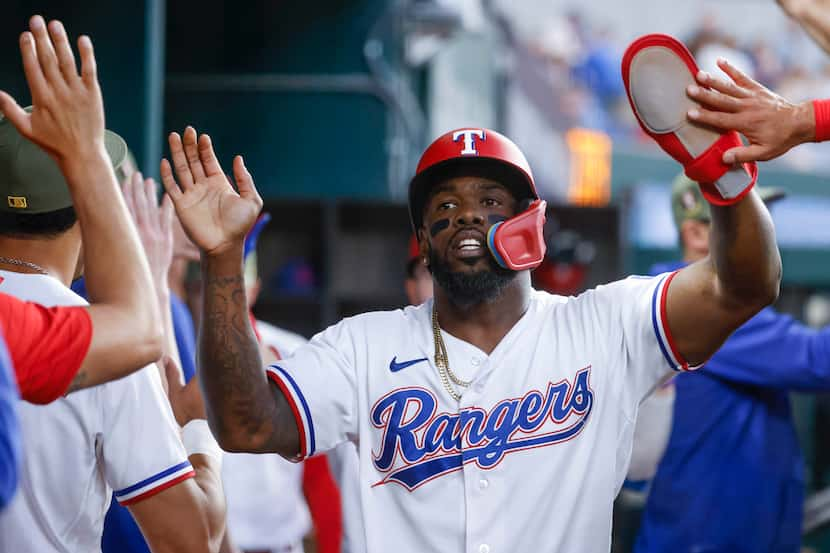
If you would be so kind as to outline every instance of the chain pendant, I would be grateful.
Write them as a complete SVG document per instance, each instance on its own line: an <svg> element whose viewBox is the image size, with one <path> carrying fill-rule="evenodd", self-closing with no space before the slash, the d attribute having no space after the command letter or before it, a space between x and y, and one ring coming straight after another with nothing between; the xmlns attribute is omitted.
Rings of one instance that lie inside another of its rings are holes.
<svg viewBox="0 0 830 553"><path fill-rule="evenodd" d="M442 337L440 328L437 317L437 312L433 304L432 319L432 323L435 348L434 360L441 380L444 387L450 396L458 402L461 400L461 394L454 389L450 381L461 387L469 387L473 381L465 381L460 379L450 370L446 348Z"/></svg>
<svg viewBox="0 0 830 553"><path fill-rule="evenodd" d="M4 257L0 256L0 262L10 265L13 265L30 269L36 272L44 275L48 275L48 271L42 267L33 263L13 258Z"/></svg>

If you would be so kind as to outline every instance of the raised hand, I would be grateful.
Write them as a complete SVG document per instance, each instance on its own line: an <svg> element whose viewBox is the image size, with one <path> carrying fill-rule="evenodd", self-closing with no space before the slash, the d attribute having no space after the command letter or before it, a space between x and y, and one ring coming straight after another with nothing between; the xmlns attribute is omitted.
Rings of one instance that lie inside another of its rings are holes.
<svg viewBox="0 0 830 553"><path fill-rule="evenodd" d="M177 364L169 357L165 357L163 361L166 375L168 397L175 419L182 427L193 419L207 419L204 401L198 383L198 376L194 376L187 384L182 383L181 371Z"/></svg>
<svg viewBox="0 0 830 553"><path fill-rule="evenodd" d="M688 117L692 121L726 131L735 130L745 136L750 145L730 149L723 154L723 162L729 164L753 161L765 161L778 157L796 145L813 140L815 131L813 107L811 103L794 104L760 84L721 58L717 64L733 81L729 82L702 71L698 72L697 79L701 86L691 85L687 91L689 97L700 103L702 107L689 110Z"/></svg>
<svg viewBox="0 0 830 553"><path fill-rule="evenodd" d="M24 136L44 149L61 165L65 160L75 160L104 152L104 114L101 93L97 78L96 62L91 41L86 35L78 38L78 48L81 60L81 73L77 70L75 58L65 30L60 21L52 21L47 25L40 15L30 18L30 32L23 32L20 38L20 47L25 75L30 89L33 106L30 113L25 110L7 93L0 91L0 110Z"/></svg>
<svg viewBox="0 0 830 553"><path fill-rule="evenodd" d="M238 193L233 188L219 165L209 135L203 134L197 138L197 132L191 127L186 128L183 139L176 133L170 133L169 142L173 166L164 158L161 163L161 176L165 189L172 200L177 214L187 235L203 253L209 256L218 256L235 248L241 248L246 234L253 224L262 207L262 201L254 185L253 179L245 166L241 156L236 156L233 163L233 171ZM178 182L172 177L174 167Z"/></svg>
<svg viewBox="0 0 830 553"><path fill-rule="evenodd" d="M178 218L174 217L172 221L173 237L173 259L182 259L195 262L199 261L200 255L199 250L188 237L184 231Z"/></svg>
<svg viewBox="0 0 830 553"><path fill-rule="evenodd" d="M173 233L172 224L173 206L169 196L165 195L160 206L156 197L156 182L152 179L143 179L141 173L136 172L122 183L122 190L128 209L134 220L142 244L147 257L156 287L163 286L166 290L169 269L173 258Z"/></svg>

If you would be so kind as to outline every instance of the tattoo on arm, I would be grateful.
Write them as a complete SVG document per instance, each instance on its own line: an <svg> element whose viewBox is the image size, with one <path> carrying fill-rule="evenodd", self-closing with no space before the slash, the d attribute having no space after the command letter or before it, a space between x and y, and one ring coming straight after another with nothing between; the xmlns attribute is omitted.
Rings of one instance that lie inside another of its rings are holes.
<svg viewBox="0 0 830 553"><path fill-rule="evenodd" d="M293 417L286 419L281 403L275 400L264 372L258 344L249 319L243 276L216 276L207 274L203 292L204 312L199 341L199 366L203 376L200 380L205 397L209 421L217 433L232 447L252 451L275 451L285 455L294 455L299 448Z"/></svg>

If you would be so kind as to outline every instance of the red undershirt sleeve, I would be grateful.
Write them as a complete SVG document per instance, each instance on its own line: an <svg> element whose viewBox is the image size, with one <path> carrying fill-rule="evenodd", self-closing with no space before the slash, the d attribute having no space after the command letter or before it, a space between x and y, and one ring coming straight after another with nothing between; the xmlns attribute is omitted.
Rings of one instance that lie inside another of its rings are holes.
<svg viewBox="0 0 830 553"><path fill-rule="evenodd" d="M65 394L88 352L91 342L93 330L91 318L86 308L81 306L47 308L36 303L24 302L5 294L0 294L0 321L14 368L22 398L36 404L50 403Z"/></svg>

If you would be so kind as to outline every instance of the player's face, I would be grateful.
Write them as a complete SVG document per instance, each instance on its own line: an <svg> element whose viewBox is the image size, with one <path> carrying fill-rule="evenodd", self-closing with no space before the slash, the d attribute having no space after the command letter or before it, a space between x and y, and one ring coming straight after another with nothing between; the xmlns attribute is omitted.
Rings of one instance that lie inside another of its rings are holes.
<svg viewBox="0 0 830 553"><path fill-rule="evenodd" d="M685 262L694 262L704 258L709 254L710 223L702 221L688 220L683 222L680 229L681 240Z"/></svg>
<svg viewBox="0 0 830 553"><path fill-rule="evenodd" d="M492 257L488 250L486 238L488 229L495 223L516 215L517 202L509 190L498 182L482 177L456 177L437 184L424 209L424 230L428 235L428 241L432 252L428 256L437 256L452 272L473 273L492 268Z"/></svg>
<svg viewBox="0 0 830 553"><path fill-rule="evenodd" d="M493 300L514 280L517 273L500 267L489 252L486 240L487 232L492 225L515 215L518 204L508 189L494 181L478 177L459 177L448 180L437 186L425 207L421 244L422 253L429 261L429 267L435 282L451 300L459 305L472 305Z"/></svg>

